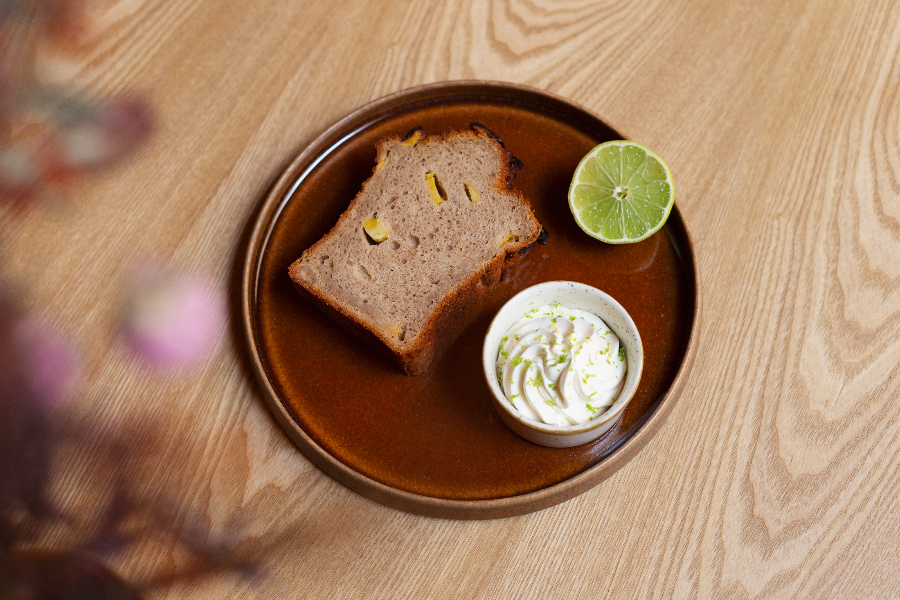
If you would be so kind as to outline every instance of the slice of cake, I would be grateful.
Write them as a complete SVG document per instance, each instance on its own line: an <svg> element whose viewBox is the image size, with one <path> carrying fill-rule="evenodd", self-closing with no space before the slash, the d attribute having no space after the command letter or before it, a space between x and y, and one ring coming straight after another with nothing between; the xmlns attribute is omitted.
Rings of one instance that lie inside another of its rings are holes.
<svg viewBox="0 0 900 600"><path fill-rule="evenodd" d="M471 129L447 133L441 136L429 136L419 127L402 139L394 135L378 141L375 170L330 232L307 250L288 270L297 288L333 318L398 364L409 375L421 373L429 369L437 344L450 325L484 289L499 280L502 267L525 252L542 232L528 202L511 185L521 165L486 127L473 123Z"/></svg>

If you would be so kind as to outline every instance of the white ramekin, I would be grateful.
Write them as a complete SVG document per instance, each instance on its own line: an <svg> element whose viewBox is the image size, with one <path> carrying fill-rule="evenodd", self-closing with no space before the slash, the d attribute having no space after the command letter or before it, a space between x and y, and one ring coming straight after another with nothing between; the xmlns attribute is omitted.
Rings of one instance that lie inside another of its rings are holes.
<svg viewBox="0 0 900 600"><path fill-rule="evenodd" d="M621 305L609 295L588 285L569 281L550 281L527 288L510 299L495 316L486 334L483 349L483 364L486 380L491 390L495 410L507 425L520 436L536 444L561 448L580 445L597 438L610 429L619 418L636 391L643 370L643 349L639 333L632 319ZM618 338L625 351L627 368L624 386L615 403L595 420L572 426L548 425L525 417L507 401L496 377L496 361L502 337L527 311L557 302L567 308L583 310L601 318Z"/></svg>

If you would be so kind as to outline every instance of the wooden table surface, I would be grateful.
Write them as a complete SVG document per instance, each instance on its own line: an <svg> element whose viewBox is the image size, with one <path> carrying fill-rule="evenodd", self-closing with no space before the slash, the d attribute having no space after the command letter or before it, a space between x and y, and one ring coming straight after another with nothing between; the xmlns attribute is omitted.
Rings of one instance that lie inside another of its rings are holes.
<svg viewBox="0 0 900 600"><path fill-rule="evenodd" d="M900 156L900 3L893 0L699 0L603 1L435 0L415 2L264 0L250 2L107 0L98 4L96 37L87 54L57 67L62 75L101 94L135 89L147 95L159 120L155 135L126 163L79 186L65 205L2 218L3 270L14 281L27 282L27 307L46 311L87 350L87 382L72 411L111 432L133 423L158 430L159 439L130 466L146 489L176 498L179 514L199 511L213 533L233 532L239 549L256 557L267 575L253 582L233 574L176 582L153 593L164 598L897 598L900 592ZM704 308L696 362L681 400L654 440L613 477L573 500L528 516L481 522L448 521L405 514L368 501L325 476L297 451L269 414L252 375L239 328L239 272L249 226L274 180L303 147L334 122L372 99L416 85L455 79L504 80L544 89L577 102L666 158L676 180L677 202L696 240ZM116 296L129 264L147 251L165 257L168 266L209 274L229 294L233 322L217 354L191 373L160 379L111 343ZM147 541L114 558L114 567L126 577L182 566L189 558L172 545ZM89 452L68 462L60 498L87 508L101 502L104 487L91 477Z"/></svg>

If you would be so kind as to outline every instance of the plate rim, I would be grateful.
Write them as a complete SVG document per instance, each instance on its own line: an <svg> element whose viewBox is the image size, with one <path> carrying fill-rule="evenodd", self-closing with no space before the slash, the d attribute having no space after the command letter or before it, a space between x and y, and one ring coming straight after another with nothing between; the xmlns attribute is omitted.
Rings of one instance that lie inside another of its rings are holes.
<svg viewBox="0 0 900 600"><path fill-rule="evenodd" d="M651 412L635 424L625 441L588 469L546 488L503 498L479 500L460 500L431 497L396 488L372 479L340 461L315 442L293 418L281 401L266 374L257 343L254 326L253 301L256 297L260 258L270 237L270 232L299 183L342 142L356 134L362 127L353 128L354 123L367 127L373 124L372 118L381 115L385 118L400 108L411 108L419 101L447 96L476 95L480 89L487 96L501 96L496 92L506 92L558 104L599 122L618 132L592 111L570 100L547 91L509 82L466 79L427 84L404 89L370 101L333 124L307 144L282 172L254 214L255 221L246 246L241 283L241 307L244 338L256 378L267 406L284 432L305 457L326 474L349 489L380 504L414 514L450 519L479 520L512 517L548 508L577 496L605 480L632 459L654 436L668 417L682 393L694 363L701 322L702 297L696 250L690 230L676 202L665 226L669 234L683 237L681 245L689 255L681 258L694 298L691 314L693 321L682 361L670 386ZM673 215L681 231L670 231ZM349 128L351 132L334 139Z"/></svg>

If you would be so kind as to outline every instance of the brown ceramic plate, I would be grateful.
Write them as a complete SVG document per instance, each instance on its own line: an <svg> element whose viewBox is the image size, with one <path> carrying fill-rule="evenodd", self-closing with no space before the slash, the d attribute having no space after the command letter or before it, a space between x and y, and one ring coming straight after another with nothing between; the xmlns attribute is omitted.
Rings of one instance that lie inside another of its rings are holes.
<svg viewBox="0 0 900 600"><path fill-rule="evenodd" d="M464 81L418 87L377 100L341 120L308 146L281 177L261 208L248 248L243 281L244 325L252 358L267 401L277 420L301 451L322 470L351 489L384 505L415 513L446 518L483 519L525 514L567 500L594 486L625 464L656 432L678 399L692 363L699 324L700 300L696 263L689 233L676 206L661 232L632 245L606 245L586 235L576 225L567 205L567 188L578 161L597 143L623 137L584 108L544 92L512 84ZM413 377L405 376L299 296L288 277L288 265L331 228L375 165L374 141L388 134L404 134L418 125L433 133L468 127L474 120L493 130L525 165L515 181L549 234L549 243L535 248L496 284L492 295L467 313L467 324L429 374ZM632 316L641 334L645 352L644 374L639 389L618 424L600 439L576 448L556 449L534 445L512 433L494 413L480 363L482 340L492 317L507 299L526 287L547 280L573 280L600 288L618 300Z"/></svg>

